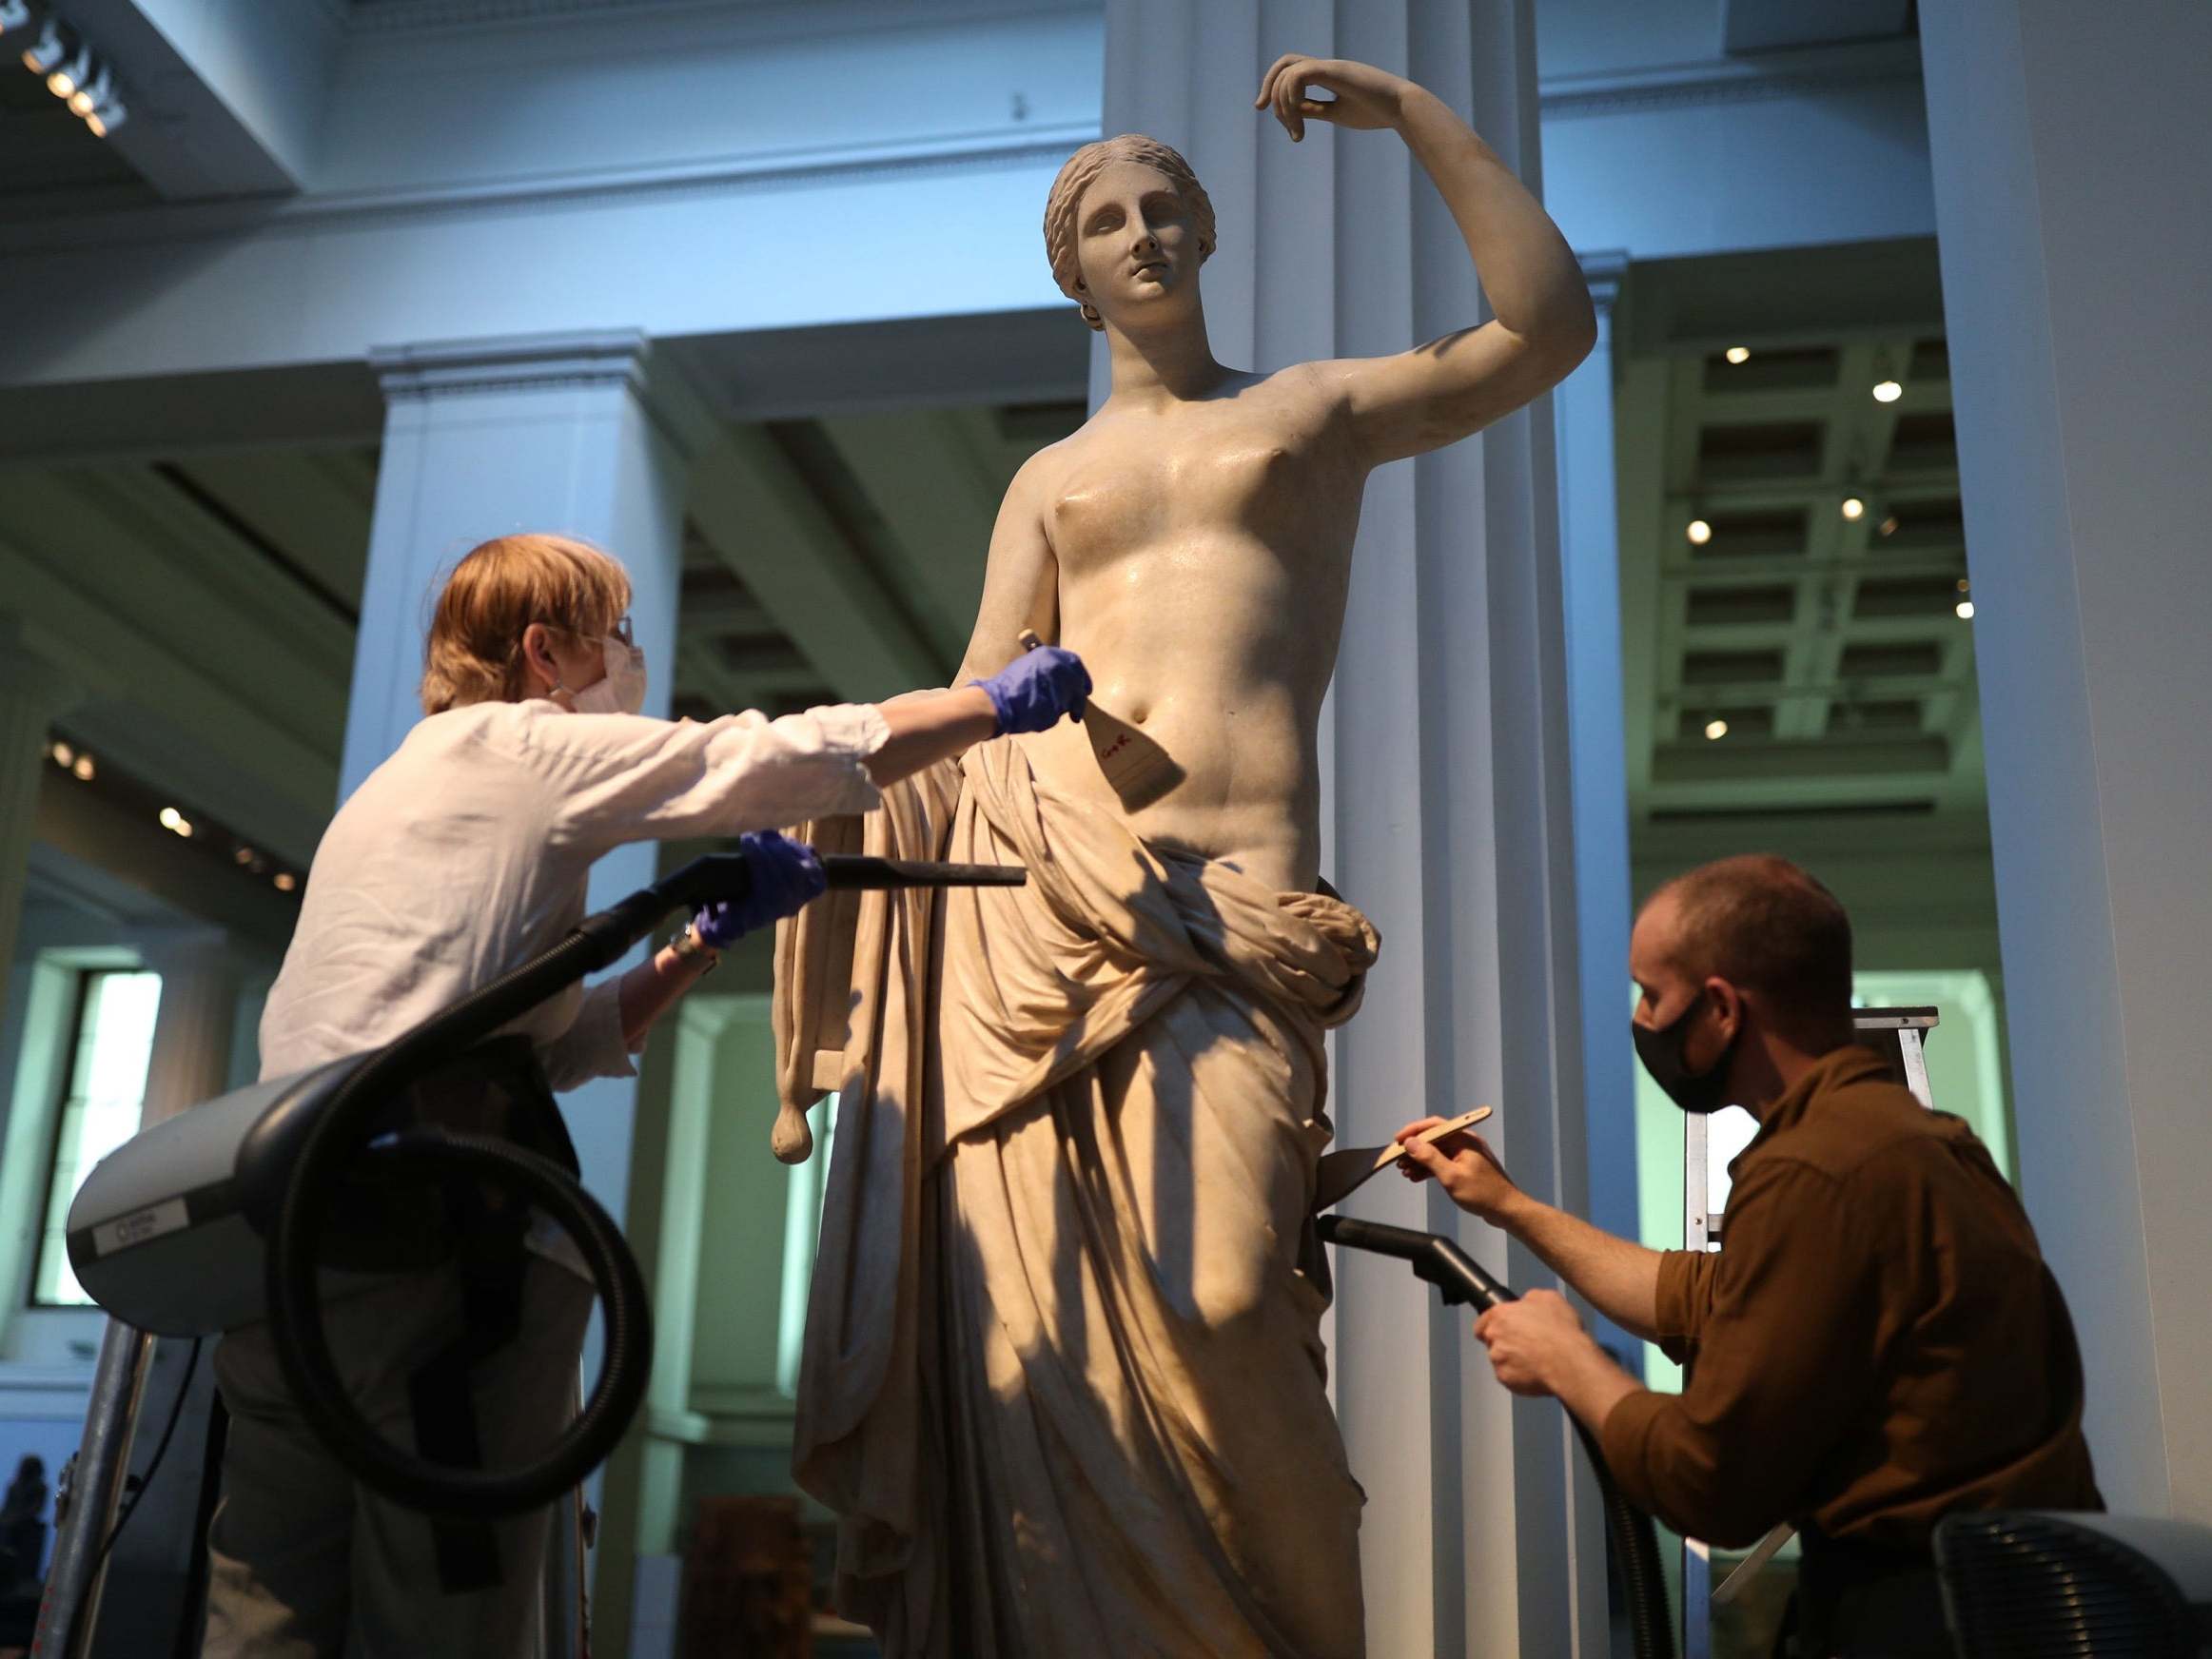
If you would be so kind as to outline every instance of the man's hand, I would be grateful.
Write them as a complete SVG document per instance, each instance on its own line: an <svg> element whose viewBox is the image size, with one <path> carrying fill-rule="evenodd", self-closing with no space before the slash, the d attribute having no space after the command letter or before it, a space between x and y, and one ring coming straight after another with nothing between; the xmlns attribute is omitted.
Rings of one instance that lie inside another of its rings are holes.
<svg viewBox="0 0 2212 1659"><path fill-rule="evenodd" d="M1522 1196L1484 1140L1471 1131L1454 1132L1429 1143L1413 1139L1444 1120L1433 1116L1406 1124L1394 1138L1407 1148L1399 1167L1406 1179L1417 1181L1436 1179L1458 1206L1496 1226L1506 1227L1505 1216Z"/></svg>
<svg viewBox="0 0 2212 1659"><path fill-rule="evenodd" d="M1375 129L1398 125L1403 96L1411 83L1372 66L1348 60L1320 59L1294 52L1279 58L1264 76L1253 107L1272 110L1295 143L1302 139L1306 119L1320 120L1349 128ZM1327 102L1306 96L1308 88L1318 88L1334 95Z"/></svg>
<svg viewBox="0 0 2212 1659"><path fill-rule="evenodd" d="M1474 1335L1486 1346L1498 1381L1516 1395L1538 1396L1560 1394L1564 1377L1594 1356L1603 1363L1602 1351L1596 1349L1572 1306L1556 1291L1532 1290L1517 1301L1500 1303L1484 1312L1474 1323Z"/></svg>

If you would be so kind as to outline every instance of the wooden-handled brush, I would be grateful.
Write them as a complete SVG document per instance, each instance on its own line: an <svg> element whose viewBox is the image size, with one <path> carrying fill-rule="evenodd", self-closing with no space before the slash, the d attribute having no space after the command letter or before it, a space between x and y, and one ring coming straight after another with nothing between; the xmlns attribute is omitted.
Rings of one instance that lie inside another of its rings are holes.
<svg viewBox="0 0 2212 1659"><path fill-rule="evenodd" d="M1156 740L1137 726L1101 707L1094 697L1086 700L1083 720L1102 771L1126 810L1134 811L1158 800L1184 778L1184 771ZM1025 651L1038 650L1043 643L1033 630L1022 629L1016 638Z"/></svg>

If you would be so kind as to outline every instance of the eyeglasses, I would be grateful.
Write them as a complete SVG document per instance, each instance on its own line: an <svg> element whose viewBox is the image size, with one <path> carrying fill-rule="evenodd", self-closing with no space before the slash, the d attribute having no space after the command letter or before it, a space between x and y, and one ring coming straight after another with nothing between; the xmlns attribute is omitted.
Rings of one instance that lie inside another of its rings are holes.
<svg viewBox="0 0 2212 1659"><path fill-rule="evenodd" d="M610 631L610 636L627 648L635 645L631 617L626 614L615 621Z"/></svg>

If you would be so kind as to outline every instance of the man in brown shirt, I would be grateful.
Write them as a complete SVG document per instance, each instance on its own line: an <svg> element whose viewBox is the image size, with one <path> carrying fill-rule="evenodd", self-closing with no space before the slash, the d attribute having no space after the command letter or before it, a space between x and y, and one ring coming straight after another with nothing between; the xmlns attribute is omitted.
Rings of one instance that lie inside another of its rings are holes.
<svg viewBox="0 0 2212 1659"><path fill-rule="evenodd" d="M1601 1312L1689 1366L1680 1396L1646 1391L1597 1349L1564 1298L1544 1290L1485 1313L1476 1325L1500 1380L1517 1394L1556 1396L1596 1434L1623 1493L1680 1532L1714 1544L1745 1546L1786 1518L1803 1533L1799 1652L1810 1655L1949 1655L1928 1543L1936 1519L1956 1508L2102 1509L2081 1427L2083 1378L2069 1317L2017 1199L1962 1121L1924 1109L1854 1038L1850 1008L1850 925L1839 904L1799 868L1757 856L1706 865L1664 887L1645 907L1632 938L1631 969L1641 993L1634 1036L1647 1068L1686 1112L1739 1103L1760 1119L1760 1133L1734 1161L1721 1252L1651 1251L1527 1197L1473 1134L1409 1148L1414 1179L1438 1178L1455 1201L1522 1240Z"/></svg>

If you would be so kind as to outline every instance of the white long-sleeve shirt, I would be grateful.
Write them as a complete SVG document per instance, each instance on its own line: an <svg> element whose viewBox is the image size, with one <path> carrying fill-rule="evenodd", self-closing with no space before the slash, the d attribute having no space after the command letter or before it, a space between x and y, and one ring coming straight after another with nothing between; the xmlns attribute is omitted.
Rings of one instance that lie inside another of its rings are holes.
<svg viewBox="0 0 2212 1659"><path fill-rule="evenodd" d="M833 705L773 720L749 712L703 723L567 712L549 700L475 704L423 719L341 808L325 832L309 871L300 920L259 1028L263 1079L276 1078L378 1046L558 942L585 913L587 870L600 855L626 842L737 833L830 814L872 810L881 800L863 765L889 735L875 708ZM531 1035L554 1088L634 1072L620 1030L617 976L557 995L509 1027Z"/></svg>

